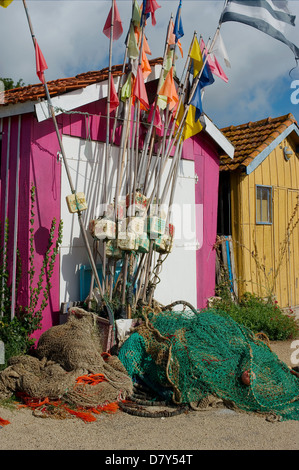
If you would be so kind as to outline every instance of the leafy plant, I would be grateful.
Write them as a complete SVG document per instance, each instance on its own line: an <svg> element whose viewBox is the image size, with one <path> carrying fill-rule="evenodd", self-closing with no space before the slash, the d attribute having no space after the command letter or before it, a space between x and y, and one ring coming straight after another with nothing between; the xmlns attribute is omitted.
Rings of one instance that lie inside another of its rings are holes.
<svg viewBox="0 0 299 470"><path fill-rule="evenodd" d="M30 249L29 264L29 301L27 306L22 306L18 305L15 310L15 314L11 320L11 286L8 281L9 277L7 254L8 235L9 229L7 220L5 226L4 245L0 250L3 262L0 261L0 291L1 295L0 328L0 339L5 343L5 350L6 364L9 357L28 352L35 342L31 337L32 333L41 327L42 315L44 310L48 304L50 290L52 286L51 279L53 273L55 261L57 255L62 241L62 231L63 223L61 219L58 228L58 233L55 243L54 241L57 222L55 217L52 221L49 235L48 246L44 257L37 284L34 286L35 271L34 260L34 225L35 215L34 211L35 201L35 187L31 186L31 193L30 235L29 244ZM17 279L18 280L21 274L19 269ZM18 262L19 268L22 263Z"/></svg>
<svg viewBox="0 0 299 470"><path fill-rule="evenodd" d="M255 333L260 333L262 332L268 336L269 340L285 340L297 338L299 335L299 324L291 308L285 313L279 306L277 301L265 300L255 294L245 293L238 302L233 301L228 295L216 298L213 304L213 309L218 313L222 315L229 315L237 322L252 330Z"/></svg>

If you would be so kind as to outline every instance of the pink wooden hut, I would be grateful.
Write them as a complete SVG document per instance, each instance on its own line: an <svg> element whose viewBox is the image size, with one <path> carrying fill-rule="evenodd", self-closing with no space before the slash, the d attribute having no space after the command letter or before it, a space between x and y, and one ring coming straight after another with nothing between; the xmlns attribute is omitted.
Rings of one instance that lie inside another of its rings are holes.
<svg viewBox="0 0 299 470"><path fill-rule="evenodd" d="M69 213L65 199L70 192L60 154L59 144L49 112L43 86L38 84L7 91L0 107L0 136L1 166L0 180L1 202L1 218L2 228L5 220L9 220L8 265L13 294L13 304L25 306L29 303L30 229L32 221L30 189L35 186L34 231L34 259L35 271L33 285L36 285L47 247L50 226L53 218L63 219L63 241L54 267L48 305L43 313L42 329L35 332L36 339L45 330L58 323L62 303L81 300L82 275L88 271L88 264L75 214ZM200 133L186 140L184 144L177 190L177 204L183 203L180 213L181 218L190 212L193 225L185 238L178 232L174 250L165 263L155 298L165 304L181 299L189 302L199 309L206 306L208 298L214 295L215 283L215 252L213 248L216 239L219 165L219 156L225 154L233 158L233 147L207 116L202 115L204 127ZM94 163L100 157L105 140L106 131L107 69L97 72L83 73L75 77L50 81L48 87L55 110L60 132L76 187L76 191L84 191L89 208L85 216L86 227L95 210L96 182L102 166ZM162 59L151 60L152 73L147 80L149 95L151 87L158 80ZM15 287L15 266L21 264L22 273L19 285ZM113 72L115 84L121 74L121 67L115 66ZM116 148L121 143L116 135ZM15 257L17 247L20 257Z"/></svg>

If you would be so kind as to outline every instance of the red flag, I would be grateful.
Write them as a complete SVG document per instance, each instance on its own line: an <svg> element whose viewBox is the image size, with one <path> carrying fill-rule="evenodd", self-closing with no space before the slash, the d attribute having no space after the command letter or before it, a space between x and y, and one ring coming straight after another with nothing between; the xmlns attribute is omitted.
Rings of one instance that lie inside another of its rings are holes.
<svg viewBox="0 0 299 470"><path fill-rule="evenodd" d="M108 15L106 22L103 29L103 32L109 39L112 25L112 11L114 11L113 32L113 40L118 40L121 35L122 35L123 31L122 23L121 20L117 5L115 0L113 0L113 4Z"/></svg>
<svg viewBox="0 0 299 470"><path fill-rule="evenodd" d="M147 93L146 88L144 82L141 66L139 65L138 67L137 74L134 87L133 94L143 105L146 109L149 109L149 105Z"/></svg>
<svg viewBox="0 0 299 470"><path fill-rule="evenodd" d="M161 8L161 6L159 6L156 0L143 0L146 1L145 13L147 14L150 13L152 18L152 25L155 26L156 24L155 13L156 9Z"/></svg>
<svg viewBox="0 0 299 470"><path fill-rule="evenodd" d="M35 41L35 47L36 67L36 71L37 75L42 83L44 83L44 70L48 69L48 67L44 57L42 53L36 40Z"/></svg>
<svg viewBox="0 0 299 470"><path fill-rule="evenodd" d="M111 74L110 81L110 113L114 110L119 106L119 100L114 84L113 76Z"/></svg>

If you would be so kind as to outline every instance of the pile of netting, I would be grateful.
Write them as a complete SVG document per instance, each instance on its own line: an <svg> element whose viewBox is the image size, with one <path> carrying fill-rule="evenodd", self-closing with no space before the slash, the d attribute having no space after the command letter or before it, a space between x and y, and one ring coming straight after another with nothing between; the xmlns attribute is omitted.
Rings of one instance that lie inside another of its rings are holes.
<svg viewBox="0 0 299 470"><path fill-rule="evenodd" d="M299 420L299 380L283 362L271 350L267 341L261 339L249 330L239 325L228 316L223 316L207 310L197 314L190 312L158 312L148 309L144 314L145 322L133 332L120 349L118 356L134 382L140 380L149 385L161 395L177 404L197 403L209 396L219 397L225 404L232 405L236 410L273 415L279 420Z"/></svg>
<svg viewBox="0 0 299 470"><path fill-rule="evenodd" d="M87 421L93 420L88 414L82 411L91 410L95 412L116 409L112 405L132 394L133 386L132 381L123 365L117 357L106 353L103 348L103 332L99 326L96 315L79 308L72 308L66 324L55 326L44 332L39 339L34 355L23 355L10 358L8 367L0 373L0 400L15 395L21 397L25 405L37 410L56 409L56 416L66 411L74 415L81 417Z"/></svg>

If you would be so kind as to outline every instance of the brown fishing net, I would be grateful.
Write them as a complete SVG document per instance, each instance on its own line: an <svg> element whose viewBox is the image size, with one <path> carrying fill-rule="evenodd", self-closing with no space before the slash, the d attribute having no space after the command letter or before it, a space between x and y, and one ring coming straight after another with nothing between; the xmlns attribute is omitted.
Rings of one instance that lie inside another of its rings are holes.
<svg viewBox="0 0 299 470"><path fill-rule="evenodd" d="M52 327L41 335L36 350L36 357L26 355L11 358L8 367L0 373L0 399L6 398L17 392L29 397L36 399L62 400L70 405L81 407L96 407L108 403L112 403L131 395L133 388L132 381L124 367L117 357L104 354L103 333L97 320L97 316L80 308L72 308L68 320L65 324Z"/></svg>

